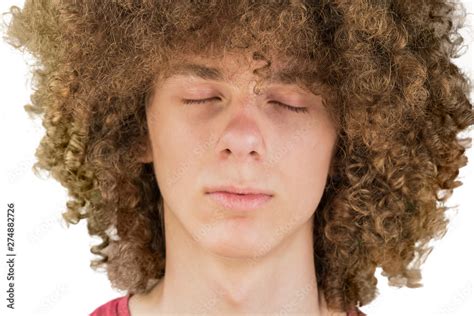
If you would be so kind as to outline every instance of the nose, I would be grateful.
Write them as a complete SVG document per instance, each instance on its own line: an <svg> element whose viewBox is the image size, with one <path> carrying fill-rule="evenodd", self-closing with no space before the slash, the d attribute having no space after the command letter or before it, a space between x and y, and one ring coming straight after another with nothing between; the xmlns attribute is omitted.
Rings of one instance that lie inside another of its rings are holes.
<svg viewBox="0 0 474 316"><path fill-rule="evenodd" d="M231 116L228 122L217 147L218 153L222 159L227 159L232 158L236 160L243 161L250 159L253 160L259 160L264 154L264 143L263 138L257 117L257 108L254 103L255 99L248 97L235 100L236 104L233 103L235 111L231 111Z"/></svg>

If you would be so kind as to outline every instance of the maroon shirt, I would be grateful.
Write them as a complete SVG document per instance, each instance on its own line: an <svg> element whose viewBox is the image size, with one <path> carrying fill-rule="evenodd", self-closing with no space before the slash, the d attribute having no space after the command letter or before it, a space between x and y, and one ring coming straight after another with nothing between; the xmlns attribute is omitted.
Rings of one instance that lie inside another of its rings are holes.
<svg viewBox="0 0 474 316"><path fill-rule="evenodd" d="M96 308L89 316L130 316L130 312L128 306L128 302L131 295L125 295L111 300ZM367 316L355 306L353 308L347 311L347 316Z"/></svg>

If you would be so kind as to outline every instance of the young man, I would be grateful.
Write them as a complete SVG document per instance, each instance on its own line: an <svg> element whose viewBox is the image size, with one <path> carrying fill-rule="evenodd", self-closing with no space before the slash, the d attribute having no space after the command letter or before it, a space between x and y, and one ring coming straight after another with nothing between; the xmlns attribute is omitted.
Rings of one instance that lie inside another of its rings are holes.
<svg viewBox="0 0 474 316"><path fill-rule="evenodd" d="M27 47L45 66L35 70L36 88L26 111L40 115L47 131L37 151L37 167L50 171L69 191L71 199L64 217L70 224L86 218L89 232L103 241L90 250L102 258L92 261L93 267L105 267L112 286L128 293L99 307L91 314L136 316L184 312L214 315L263 313L329 315L360 314L358 307L371 303L377 295L375 269L380 266L392 285L417 287L421 278L420 267L430 250L428 243L446 231L445 207L438 205L440 191L450 192L462 183L455 179L466 162L466 143L455 136L474 124L467 77L450 61L462 43L451 40L457 29L455 4L445 1L335 1L187 1L119 0L115 1L26 1L23 9L15 8L7 36L16 47Z"/></svg>
<svg viewBox="0 0 474 316"><path fill-rule="evenodd" d="M197 58L176 65L176 71L157 86L147 112L151 148L143 162L153 162L155 173L164 201L164 222L166 241L166 275L149 295L133 295L129 304L132 315L150 315L162 312L219 311L222 315L285 312L325 315L327 311L319 299L314 266L312 222L325 187L336 138L336 130L319 96L301 89L297 85L270 80L264 84L261 93L255 93L256 77L253 70L263 65L250 59L251 55L230 53L220 60Z"/></svg>

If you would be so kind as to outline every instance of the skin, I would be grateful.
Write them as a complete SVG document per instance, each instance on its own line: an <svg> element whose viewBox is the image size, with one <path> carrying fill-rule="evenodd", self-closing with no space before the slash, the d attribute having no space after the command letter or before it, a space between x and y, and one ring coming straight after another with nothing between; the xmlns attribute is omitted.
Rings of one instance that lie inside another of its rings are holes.
<svg viewBox="0 0 474 316"><path fill-rule="evenodd" d="M191 75L178 75L167 78L157 85L147 111L147 122L149 130L149 149L141 162L153 162L155 174L163 197L166 244L166 272L164 278L147 294L134 294L129 301L129 308L133 316L170 312L194 312L210 315L261 313L302 313L314 315L329 315L324 299L316 287L316 277L313 254L312 224L314 215L323 193L336 140L336 132L323 105L321 98L294 85L267 83L258 96L253 90L256 77L251 70L263 66L263 61L254 61L246 54L227 54L220 60L194 57L188 61L221 68L226 80L205 80ZM205 186L224 185L264 188L272 192L272 198L257 211L244 212L224 208L205 195ZM296 113L271 102L275 100L296 107L308 107L309 113ZM202 104L184 104L183 99L205 99L219 97Z"/></svg>

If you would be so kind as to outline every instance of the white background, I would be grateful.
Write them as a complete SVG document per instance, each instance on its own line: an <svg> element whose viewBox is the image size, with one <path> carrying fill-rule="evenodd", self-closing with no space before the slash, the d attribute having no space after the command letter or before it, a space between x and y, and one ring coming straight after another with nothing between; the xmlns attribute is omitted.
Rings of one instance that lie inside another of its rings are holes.
<svg viewBox="0 0 474 316"><path fill-rule="evenodd" d="M2 213L0 217L0 315L88 315L93 309L111 299L126 294L111 289L105 273L94 272L89 266L91 257L90 245L97 244L98 240L88 235L85 220L68 228L61 220L61 213L65 211L67 191L53 179L36 177L30 169L35 160L34 153L44 132L41 122L30 120L22 106L30 102L31 78L27 65L30 59L0 40L0 96L2 100L0 107L0 209ZM423 287L415 289L389 287L386 278L380 276L380 269L377 270L379 296L370 304L361 309L370 316L410 315L452 315L461 316L474 315L473 283L474 279L474 215L473 211L474 177L474 157L472 148L467 151L469 160L468 166L461 168L459 178L464 184L455 190L448 204L458 208L447 213L451 219L448 232L442 240L434 242L434 249L423 266ZM7 228L6 221L8 203L15 203L15 311L7 309L6 292L8 285L6 278L8 269L6 251ZM460 33L464 36L467 53L453 61L459 66L474 80L474 30L473 24L474 1L463 1L468 13L466 28ZM0 12L6 12L10 5L23 6L23 0L1 0Z"/></svg>

